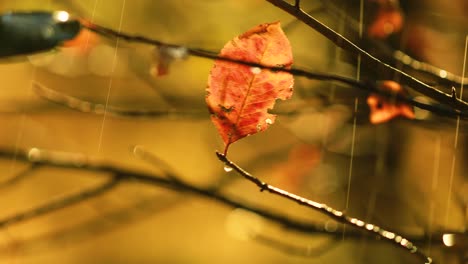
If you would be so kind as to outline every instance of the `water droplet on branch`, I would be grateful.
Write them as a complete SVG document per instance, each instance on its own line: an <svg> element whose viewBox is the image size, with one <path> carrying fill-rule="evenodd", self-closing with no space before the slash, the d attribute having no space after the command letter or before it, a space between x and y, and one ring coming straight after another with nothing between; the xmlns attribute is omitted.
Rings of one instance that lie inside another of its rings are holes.
<svg viewBox="0 0 468 264"><path fill-rule="evenodd" d="M41 150L37 148L31 148L28 152L28 159L33 162L40 160L40 159L42 155Z"/></svg>
<svg viewBox="0 0 468 264"><path fill-rule="evenodd" d="M224 171L226 172L230 172L234 169L232 167L225 165L224 167Z"/></svg>
<svg viewBox="0 0 468 264"><path fill-rule="evenodd" d="M173 46L167 46L163 45L163 46L158 47L154 50L153 55L153 64L150 69L150 74L154 76L154 77L161 76L165 75L169 73L169 67L174 61L186 59L188 56L188 51L186 47L180 46L181 47Z"/></svg>

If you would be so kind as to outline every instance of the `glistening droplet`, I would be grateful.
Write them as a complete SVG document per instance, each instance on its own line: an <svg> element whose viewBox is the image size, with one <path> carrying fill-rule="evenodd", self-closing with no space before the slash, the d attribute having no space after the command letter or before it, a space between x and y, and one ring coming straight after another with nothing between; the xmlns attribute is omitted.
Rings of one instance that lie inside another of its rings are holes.
<svg viewBox="0 0 468 264"><path fill-rule="evenodd" d="M28 159L33 162L37 161L41 158L41 154L42 154L40 149L36 148L31 148L28 152Z"/></svg>
<svg viewBox="0 0 468 264"><path fill-rule="evenodd" d="M225 167L224 165L224 171L226 172L230 172L234 169L231 167L226 165Z"/></svg>
<svg viewBox="0 0 468 264"><path fill-rule="evenodd" d="M257 124L256 128L257 132L260 132L262 128L261 124Z"/></svg>
<svg viewBox="0 0 468 264"><path fill-rule="evenodd" d="M266 124L270 125L274 123L273 122L270 118L268 118L265 120Z"/></svg>
<svg viewBox="0 0 468 264"><path fill-rule="evenodd" d="M257 67L251 67L250 69L253 74L260 74L261 72L261 68Z"/></svg>

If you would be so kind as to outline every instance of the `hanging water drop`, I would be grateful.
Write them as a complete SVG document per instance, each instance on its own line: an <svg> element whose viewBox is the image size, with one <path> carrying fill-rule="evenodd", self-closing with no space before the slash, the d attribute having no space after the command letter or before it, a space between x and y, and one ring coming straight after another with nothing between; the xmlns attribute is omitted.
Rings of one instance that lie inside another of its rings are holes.
<svg viewBox="0 0 468 264"><path fill-rule="evenodd" d="M268 117L265 121L265 123L269 125L273 124L273 121L269 118Z"/></svg>
<svg viewBox="0 0 468 264"><path fill-rule="evenodd" d="M226 172L230 172L234 169L232 167L225 165L224 167L224 171Z"/></svg>

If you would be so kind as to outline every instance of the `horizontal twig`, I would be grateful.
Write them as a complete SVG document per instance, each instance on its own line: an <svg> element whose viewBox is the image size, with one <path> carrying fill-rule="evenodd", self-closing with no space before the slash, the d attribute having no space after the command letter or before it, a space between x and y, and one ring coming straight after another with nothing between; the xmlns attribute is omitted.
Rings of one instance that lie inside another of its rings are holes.
<svg viewBox="0 0 468 264"><path fill-rule="evenodd" d="M117 178L113 178L105 183L99 185L74 194L58 198L45 204L27 211L15 214L15 215L0 220L0 228L4 228L20 222L26 221L52 212L67 207L74 205L96 196L104 193L112 188L119 182Z"/></svg>
<svg viewBox="0 0 468 264"><path fill-rule="evenodd" d="M362 81L333 74L315 72L293 67L289 69L240 60L218 55L217 53L199 48L191 48L176 44L168 43L138 35L133 35L113 30L84 20L83 25L90 30L104 36L120 38L130 42L135 42L142 43L158 47L166 47L178 49L185 49L188 55L214 60L220 60L273 71L290 73L296 76L304 77L309 79L325 81L331 81L343 84L363 90L369 93L375 93L399 102L403 102L428 111L438 115L454 118L468 119L468 104L458 98L444 93L394 68L391 68L414 81L407 84L413 89L414 83L419 84L417 91L447 106L443 107L419 102L409 97L402 95L393 93L379 88L378 82ZM347 40L352 45L356 47L353 43ZM336 35L337 33L328 28ZM380 64L385 64L381 62L376 59ZM370 54L367 55L373 58ZM449 100L446 96L449 96Z"/></svg>
<svg viewBox="0 0 468 264"><path fill-rule="evenodd" d="M95 103L88 101L53 90L34 80L32 84L34 92L39 96L49 101L83 113L104 114L115 117L138 118L157 118L161 117L176 118L181 118L185 117L194 118L204 118L209 115L208 110L202 111L198 109L183 110L175 109L128 109L116 107L99 103Z"/></svg>
<svg viewBox="0 0 468 264"><path fill-rule="evenodd" d="M259 207L241 199L227 196L223 194L218 190L201 188L177 179L176 175L163 175L166 177L159 177L158 175L132 170L101 162L95 161L81 154L50 151L33 148L29 151L0 149L0 158L5 158L9 159L14 157L18 160L31 163L37 166L47 166L68 169L74 169L95 172L99 175L102 173L107 177L111 176L119 178L119 182L136 180L136 181L181 192L185 192L209 199L232 208L241 208L259 215L290 230L307 234L317 234L329 236L338 239L342 237L342 231L339 227L335 230L326 230L323 224L288 217L282 214L266 208ZM458 233L448 230L442 230L441 232L424 235L406 235L406 237L412 241L424 244L431 242L432 245L443 245L442 235L448 233ZM350 230L346 232L347 237L351 239L358 239L363 237L363 233L356 231ZM21 222L23 218L18 218L15 223ZM371 236L375 236L375 234L367 234Z"/></svg>

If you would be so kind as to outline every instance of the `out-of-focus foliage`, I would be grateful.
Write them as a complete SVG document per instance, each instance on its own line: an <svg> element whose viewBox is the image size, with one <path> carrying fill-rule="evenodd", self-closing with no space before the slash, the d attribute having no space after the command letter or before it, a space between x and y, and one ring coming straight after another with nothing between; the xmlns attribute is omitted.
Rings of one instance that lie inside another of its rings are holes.
<svg viewBox="0 0 468 264"><path fill-rule="evenodd" d="M213 61L192 57L172 63L169 74L156 79L151 73L154 48L93 35L84 53L69 47L19 60L5 62L0 65L0 148L25 149L34 147L81 153L134 169L159 173L161 169L137 158L131 151L133 146L142 145L167 163L182 179L199 186L219 188L224 192L278 210L290 216L318 222L326 228L335 228L336 224L323 216L263 193L233 174L225 172L214 154L214 150L223 148L204 104L206 83ZM462 121L457 134L455 122L442 119L439 124L398 120L378 126L369 124L365 94L348 87L297 78L295 95L290 102L278 103L279 111L298 110L299 114L278 116L276 125L264 133L246 138L230 149L230 157L257 176L303 196L346 210L349 214L394 230L418 234L439 229L465 230L468 224L466 160L466 123ZM321 263L416 263L414 259L399 250L371 239L351 240L345 235L323 254L306 258L294 256L257 242L246 234L248 229L300 246L313 249L328 244L329 238L293 233L254 215L230 209L212 201L134 182L119 185L103 195L66 209L0 230L0 257L4 263ZM0 3L0 10L49 10L64 9L105 26L170 42L217 51L230 39L257 24L280 20L291 43L296 65L312 69L356 77L356 63L319 34L265 1L210 0L194 1L28 0L5 0ZM401 1L406 14L403 33L419 58L461 75L467 14L466 3L459 1ZM42 168L10 185L1 187L0 219L103 182L104 178L93 173L77 170ZM32 90L31 81L36 81L54 90L83 99L126 109L155 109L193 111L200 113L191 117L170 115L152 119L117 118L112 116L79 113L43 100ZM321 9L320 1L303 1L303 9L344 35L348 34L345 23ZM7 180L26 168L27 164L13 158L0 161L0 180ZM458 263L459 252L432 246L425 251L442 263ZM359 17L359 1L334 1L354 19ZM94 220L90 225L55 239L45 236ZM123 209L120 217L101 216ZM363 70L365 78L380 78ZM137 221L125 220L132 214Z"/></svg>

